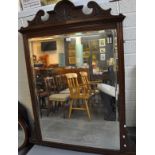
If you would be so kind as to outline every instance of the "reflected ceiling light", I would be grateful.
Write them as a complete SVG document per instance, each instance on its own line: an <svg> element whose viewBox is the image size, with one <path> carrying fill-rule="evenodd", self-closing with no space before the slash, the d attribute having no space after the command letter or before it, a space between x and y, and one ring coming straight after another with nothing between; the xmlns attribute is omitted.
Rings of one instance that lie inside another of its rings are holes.
<svg viewBox="0 0 155 155"><path fill-rule="evenodd" d="M77 33L74 34L78 36L84 35L82 33L79 32Z"/></svg>
<svg viewBox="0 0 155 155"><path fill-rule="evenodd" d="M105 33L105 30L100 30L102 31L97 31L100 33Z"/></svg>
<svg viewBox="0 0 155 155"><path fill-rule="evenodd" d="M97 34L99 35L95 34L97 35L81 35L75 36L77 35L73 36L70 36L70 38L75 38L79 37L83 38L88 37L97 37L101 35Z"/></svg>
<svg viewBox="0 0 155 155"><path fill-rule="evenodd" d="M55 39L51 37L47 37L45 38L32 38L28 40L31 41L37 41L50 40Z"/></svg>

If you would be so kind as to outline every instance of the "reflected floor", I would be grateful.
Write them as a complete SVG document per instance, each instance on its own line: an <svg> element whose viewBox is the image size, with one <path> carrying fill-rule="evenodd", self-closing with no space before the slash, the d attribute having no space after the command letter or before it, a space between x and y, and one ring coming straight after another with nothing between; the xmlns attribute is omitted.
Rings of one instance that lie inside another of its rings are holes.
<svg viewBox="0 0 155 155"><path fill-rule="evenodd" d="M92 120L90 121L89 121L86 113L82 111L73 111L72 116L71 114L71 119L66 118L65 120L63 117L63 111L59 111L58 113L53 114L48 117L44 116L41 119L41 125L43 140L70 144L85 146L93 147L110 149L119 150L120 146L119 139L119 122L115 121L108 121L104 120L103 114L102 112L102 108L92 108L97 110L92 111L91 109L91 116Z"/></svg>

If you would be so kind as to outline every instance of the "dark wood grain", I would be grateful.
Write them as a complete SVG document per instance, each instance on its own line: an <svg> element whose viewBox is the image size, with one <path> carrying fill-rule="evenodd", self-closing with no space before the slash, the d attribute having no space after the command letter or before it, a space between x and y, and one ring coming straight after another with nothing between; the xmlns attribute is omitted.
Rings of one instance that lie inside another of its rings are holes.
<svg viewBox="0 0 155 155"><path fill-rule="evenodd" d="M126 131L125 114L125 78L124 61L124 55L123 38L123 31L122 22L118 22L117 25L117 35L118 51L118 57L119 59L118 64L119 68L118 73L119 89L119 113L120 123L121 121L120 126L120 136L121 134L120 140L121 146L121 150L125 151L128 148L126 147L125 149L124 144L128 145L127 144L126 139L127 138L123 139L122 136L125 135L125 137L127 137Z"/></svg>
<svg viewBox="0 0 155 155"><path fill-rule="evenodd" d="M28 21L28 26L24 28L23 26L19 31L22 33L26 33L32 31L41 31L47 29L49 29L55 26L57 26L58 27L63 25L64 26L74 24L74 25L80 23L81 27L82 25L82 23L90 23L94 22L101 21L104 23L109 23L123 21L124 17L126 17L121 14L117 15L111 15L111 9L103 10L97 3L92 1L88 3L88 8L92 9L92 13L90 14L84 14L82 10L83 8L83 6L79 6L75 7L74 4L67 0L62 0L56 5L53 11L49 11L46 13L50 16L49 17L46 21L42 21L41 17L45 15L45 12L42 10L38 11L35 17L32 21Z"/></svg>

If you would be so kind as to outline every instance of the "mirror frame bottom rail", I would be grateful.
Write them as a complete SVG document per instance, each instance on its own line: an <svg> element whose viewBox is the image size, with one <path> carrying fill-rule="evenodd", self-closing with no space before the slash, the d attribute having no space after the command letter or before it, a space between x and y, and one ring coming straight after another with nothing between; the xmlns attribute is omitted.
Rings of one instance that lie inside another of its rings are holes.
<svg viewBox="0 0 155 155"><path fill-rule="evenodd" d="M33 140L35 139L31 140L31 143L38 145L40 145L50 147L61 149L74 151L83 152L90 153L94 153L108 155L120 155L120 153L124 153L124 151L118 150L112 150L108 149L96 148L84 146L72 145L70 144L58 143L46 141L40 141L40 142L37 140Z"/></svg>
<svg viewBox="0 0 155 155"><path fill-rule="evenodd" d="M52 142L44 141L40 141L40 142L35 140L31 140L31 143L38 145L50 147L53 147L54 148L67 150L81 152L90 153L94 153L106 155L136 155L136 152L125 151L117 150L112 150L106 149L96 148L81 146L65 144L61 144Z"/></svg>
<svg viewBox="0 0 155 155"><path fill-rule="evenodd" d="M28 79L30 91L35 122L34 120L34 127L35 131L34 132L36 135L35 140L30 140L35 144L44 145L58 148L76 150L74 151L79 151L97 153L108 155L117 155L127 151L127 139L125 119L125 93L124 58L123 35L123 28L122 23L125 17L125 16L121 14L117 15L111 15L111 9L103 10L97 3L93 1L88 3L88 8L91 8L93 11L89 14L84 14L82 10L84 6L76 6L71 2L67 0L63 0L55 5L54 11L48 11L49 17L47 21L42 21L42 17L46 13L42 10L38 11L35 17L32 21L28 21L28 26L24 28L22 27L19 31L23 36L24 49L25 53L26 64L28 76ZM64 33L64 34L74 32L90 31L97 30L109 29L111 28L115 28L117 32L118 57L119 61L118 60L119 73L118 71L119 85L120 90L119 95L119 110L120 132L120 151L104 149L88 147L80 146L65 144L59 144L59 143L43 141L41 131L39 119L39 113L37 110L37 100L34 87L33 78L33 73L31 65L30 55L29 42L28 40L33 37L39 37L51 35L58 35Z"/></svg>

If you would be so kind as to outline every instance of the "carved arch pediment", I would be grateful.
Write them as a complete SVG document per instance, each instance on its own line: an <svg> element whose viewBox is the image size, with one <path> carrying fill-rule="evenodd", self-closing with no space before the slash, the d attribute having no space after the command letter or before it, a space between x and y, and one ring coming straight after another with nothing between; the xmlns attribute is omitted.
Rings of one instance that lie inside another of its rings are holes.
<svg viewBox="0 0 155 155"><path fill-rule="evenodd" d="M104 22L114 22L123 21L124 17L126 17L121 14L117 15L112 15L111 13L111 9L104 10L95 2L94 1L90 1L87 6L88 6L88 8L92 9L92 12L89 14L84 14L83 9L84 6L76 6L71 2L68 0L63 0L59 2L58 2L55 7L54 10L50 11L47 11L47 13L49 17L47 20L43 21L42 18L45 14L45 11L41 10L39 10L32 21L28 21L28 26L26 27L22 27L19 31L19 32L24 33L24 32L36 29L43 28L52 27L52 26L68 24L76 23L94 21L92 20L98 21L96 20L101 20Z"/></svg>

